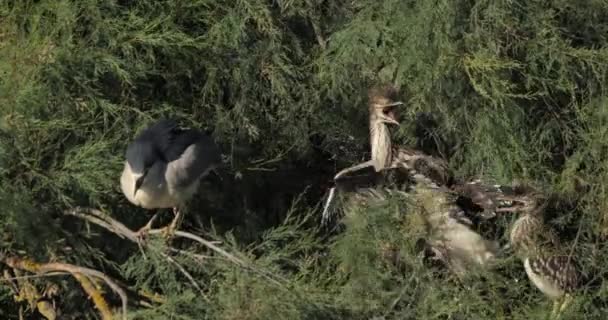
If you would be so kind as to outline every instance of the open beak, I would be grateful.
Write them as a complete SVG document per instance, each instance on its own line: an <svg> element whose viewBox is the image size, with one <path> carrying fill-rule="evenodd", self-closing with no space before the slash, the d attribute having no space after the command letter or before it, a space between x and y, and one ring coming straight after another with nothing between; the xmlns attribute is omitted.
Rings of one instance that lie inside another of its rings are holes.
<svg viewBox="0 0 608 320"><path fill-rule="evenodd" d="M399 121L397 120L397 116L395 111L394 109L399 106L403 105L404 103L400 101L396 101L398 102L395 102L383 105L382 106L383 121L389 124L400 125Z"/></svg>
<svg viewBox="0 0 608 320"><path fill-rule="evenodd" d="M499 203L499 207L494 210L494 212L499 213L519 212L524 210L528 204L526 200L516 196L500 196L496 199Z"/></svg>

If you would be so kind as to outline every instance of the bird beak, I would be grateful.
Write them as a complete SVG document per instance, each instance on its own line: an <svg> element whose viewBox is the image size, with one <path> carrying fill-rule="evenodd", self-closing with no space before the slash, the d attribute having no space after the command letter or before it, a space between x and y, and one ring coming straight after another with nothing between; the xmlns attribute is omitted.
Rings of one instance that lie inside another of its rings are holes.
<svg viewBox="0 0 608 320"><path fill-rule="evenodd" d="M395 101L397 102L390 103L383 106L384 107L394 107L404 105L404 102L399 101Z"/></svg>
<svg viewBox="0 0 608 320"><path fill-rule="evenodd" d="M399 101L383 105L379 107L382 109L382 119L385 123L389 124L400 125L399 120L398 122L397 117L394 108L395 108L404 104L403 102Z"/></svg>
<svg viewBox="0 0 608 320"><path fill-rule="evenodd" d="M134 196L140 188L143 183L145 175L142 175L136 180L135 185L134 192Z"/></svg>
<svg viewBox="0 0 608 320"><path fill-rule="evenodd" d="M388 124L393 124L398 126L401 124L392 116L388 116L383 118L383 121Z"/></svg>

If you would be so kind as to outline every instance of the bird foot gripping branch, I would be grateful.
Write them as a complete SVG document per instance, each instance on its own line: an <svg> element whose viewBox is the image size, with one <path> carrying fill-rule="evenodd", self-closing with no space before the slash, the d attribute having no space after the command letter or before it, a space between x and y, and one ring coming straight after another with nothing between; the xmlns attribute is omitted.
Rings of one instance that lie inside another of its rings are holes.
<svg viewBox="0 0 608 320"><path fill-rule="evenodd" d="M178 208L173 208L173 211L174 217L170 224L164 228L162 229L164 230L162 234L168 240L172 239L175 234L175 233L179 228L183 219L183 214L182 214L180 209Z"/></svg>
<svg viewBox="0 0 608 320"><path fill-rule="evenodd" d="M138 229L137 233L139 237L144 238L148 236L149 231L153 229L153 224L157 219L159 215L159 213L155 213L149 221L144 226L139 229Z"/></svg>

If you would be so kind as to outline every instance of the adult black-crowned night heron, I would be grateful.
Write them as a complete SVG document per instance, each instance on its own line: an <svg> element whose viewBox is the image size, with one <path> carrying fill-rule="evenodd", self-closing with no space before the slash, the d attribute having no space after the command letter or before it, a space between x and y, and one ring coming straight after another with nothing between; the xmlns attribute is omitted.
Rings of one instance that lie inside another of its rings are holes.
<svg viewBox="0 0 608 320"><path fill-rule="evenodd" d="M177 228L181 218L180 207L194 195L198 188L200 179L221 163L221 153L212 138L195 129L181 129L175 120L163 119L143 130L129 145L126 152L126 159L121 178L121 189L128 200L132 203L145 209L172 208L175 216L168 230L173 231ZM145 231L151 227L156 214L141 231Z"/></svg>
<svg viewBox="0 0 608 320"><path fill-rule="evenodd" d="M544 221L544 213L546 206L546 200L544 195L528 187L524 194L504 197L513 202L513 208L522 214L513 224L509 233L510 244L518 256L522 259L527 276L536 287L554 302L552 317L558 317L570 302L572 298L571 294L579 287L581 276L577 268L575 260L570 252L564 252L565 247L560 244L558 238L551 228Z"/></svg>

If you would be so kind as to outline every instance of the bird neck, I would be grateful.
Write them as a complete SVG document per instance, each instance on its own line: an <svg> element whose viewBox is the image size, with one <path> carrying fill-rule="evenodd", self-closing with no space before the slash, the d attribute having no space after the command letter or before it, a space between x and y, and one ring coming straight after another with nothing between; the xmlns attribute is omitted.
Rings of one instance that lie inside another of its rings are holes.
<svg viewBox="0 0 608 320"><path fill-rule="evenodd" d="M371 117L370 122L370 134L371 156L375 170L379 171L390 166L392 159L392 144L388 127L385 123L375 117Z"/></svg>
<svg viewBox="0 0 608 320"><path fill-rule="evenodd" d="M547 245L549 244L547 240L550 240L549 231L539 216L528 213L518 218L513 225L510 238L511 243L516 250L517 255L521 257L538 257L550 249Z"/></svg>

